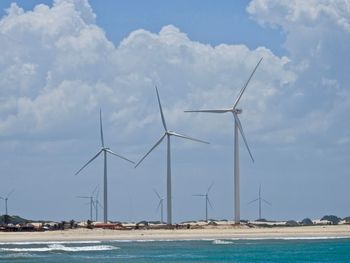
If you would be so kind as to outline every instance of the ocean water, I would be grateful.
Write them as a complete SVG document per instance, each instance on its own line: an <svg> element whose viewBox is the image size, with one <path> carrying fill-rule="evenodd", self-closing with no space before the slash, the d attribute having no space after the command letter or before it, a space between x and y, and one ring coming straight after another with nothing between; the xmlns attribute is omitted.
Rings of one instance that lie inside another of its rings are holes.
<svg viewBox="0 0 350 263"><path fill-rule="evenodd" d="M350 262L350 238L328 238L314 239L306 238L304 239L256 239L234 240L230 239L220 240L162 241L106 241L64 242L26 242L0 243L0 262L23 262L30 263L53 262L67 263L84 262L99 262L104 263L115 262Z"/></svg>

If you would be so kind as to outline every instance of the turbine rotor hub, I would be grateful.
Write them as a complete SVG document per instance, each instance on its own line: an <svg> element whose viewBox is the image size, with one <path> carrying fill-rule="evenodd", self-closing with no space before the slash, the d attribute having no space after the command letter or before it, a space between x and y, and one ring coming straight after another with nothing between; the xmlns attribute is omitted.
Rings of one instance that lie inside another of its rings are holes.
<svg viewBox="0 0 350 263"><path fill-rule="evenodd" d="M243 113L242 112L242 109L234 109L234 113L239 114Z"/></svg>

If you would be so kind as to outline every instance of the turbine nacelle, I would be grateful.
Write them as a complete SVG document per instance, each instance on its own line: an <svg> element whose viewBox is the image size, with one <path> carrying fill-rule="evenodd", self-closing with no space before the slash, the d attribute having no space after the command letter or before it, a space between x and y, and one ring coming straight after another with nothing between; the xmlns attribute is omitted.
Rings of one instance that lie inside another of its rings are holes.
<svg viewBox="0 0 350 263"><path fill-rule="evenodd" d="M233 109L233 113L238 114L240 114L244 111L241 109L235 109L237 108Z"/></svg>

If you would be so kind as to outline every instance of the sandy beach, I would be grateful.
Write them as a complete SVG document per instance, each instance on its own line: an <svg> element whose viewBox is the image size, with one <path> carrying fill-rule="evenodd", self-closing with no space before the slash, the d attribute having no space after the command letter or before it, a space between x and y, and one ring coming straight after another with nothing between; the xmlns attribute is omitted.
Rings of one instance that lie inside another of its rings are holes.
<svg viewBox="0 0 350 263"><path fill-rule="evenodd" d="M44 241L78 241L129 240L186 240L217 239L264 239L287 238L329 238L350 237L350 225L330 225L328 226L310 226L288 227L278 227L268 228L264 227L254 228L248 228L244 226L235 226L223 228L189 229L184 229L168 230L164 229L134 230L126 230L82 229L78 229L59 231L33 232L0 232L0 242L21 242Z"/></svg>

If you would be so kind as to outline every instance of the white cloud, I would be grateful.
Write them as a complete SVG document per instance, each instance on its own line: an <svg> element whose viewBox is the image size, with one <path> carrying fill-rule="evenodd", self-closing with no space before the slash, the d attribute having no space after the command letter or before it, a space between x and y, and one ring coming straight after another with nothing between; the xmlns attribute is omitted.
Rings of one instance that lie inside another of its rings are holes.
<svg viewBox="0 0 350 263"><path fill-rule="evenodd" d="M244 112L241 117L247 134L255 133L254 140L288 142L296 141L304 134L323 134L342 117L336 116L342 108L348 109L349 94L346 84L349 80L345 70L349 55L347 44L336 47L339 42L347 42L349 35L346 17L349 2L333 4L329 2L277 2L265 0L252 1L248 8L249 13L262 24L278 26L287 33L285 46L289 53L287 57L279 57L263 46L252 51L244 45L226 45L212 46L193 41L178 28L172 25L164 26L157 34L142 29L131 32L120 44L115 45L108 40L103 30L95 24L95 15L87 1L60 0L54 2L53 6L38 5L34 10L26 12L13 3L0 22L0 31L2 35L1 48L8 51L0 60L0 84L1 88L0 129L3 135L29 134L40 134L60 137L60 131L67 136L67 128L75 138L87 127L95 126L96 118L87 118L96 115L99 107L103 108L106 120L125 140L129 137L138 138L140 129L146 128L149 136L157 132L160 124L153 86L159 85L167 119L173 129L190 133L193 129L203 136L231 133L232 123L228 117L193 114L184 114L183 110L195 108L229 107L257 61L264 56L263 61L241 101ZM335 70L340 63L343 70ZM85 120L85 125L76 120Z"/></svg>
<svg viewBox="0 0 350 263"><path fill-rule="evenodd" d="M56 0L51 8L41 4L33 10L25 12L14 3L7 11L7 15L0 20L0 32L6 36L0 43L2 49L7 49L6 56L0 60L0 79L2 103L0 114L0 129L2 134L16 136L20 134L54 134L60 138L60 133L67 134L67 130L72 130L72 137L82 134L86 127L94 127L99 106L104 109L105 120L114 126L113 130L128 136L139 137L141 128L148 128L150 134L159 127L149 130L151 122L160 124L153 86L158 84L169 124L174 129L190 131L194 128L203 129L203 133L210 133L218 127L223 128L219 133L231 133L231 123L220 119L182 113L185 109L202 107L231 106L236 95L260 57L265 57L242 101L250 117L242 117L249 125L248 132L262 129L265 114L273 108L272 104L283 94L283 89L295 81L296 75L288 69L289 59L276 56L269 49L262 47L252 50L243 45L223 45L212 46L193 41L178 28L172 25L164 26L159 33L152 33L142 29L132 32L117 47L106 38L104 31L95 24L95 16L86 0ZM276 119L282 118L277 114Z"/></svg>
<svg viewBox="0 0 350 263"><path fill-rule="evenodd" d="M290 66L299 76L293 88L292 101L294 106L300 109L303 115L296 115L296 111L290 110L291 123L302 128L301 132L319 135L326 135L325 140L333 140L334 144L337 136L342 136L335 131L344 128L344 122L350 109L349 98L350 94L348 84L350 80L349 72L350 48L348 44L350 40L350 0L344 0L332 1L328 0L316 1L303 1L299 0L289 1L259 0L252 0L247 9L253 18L261 24L281 28L285 33L286 39L284 45L291 61ZM295 96L300 93L304 96ZM304 127L303 123L308 125Z"/></svg>

